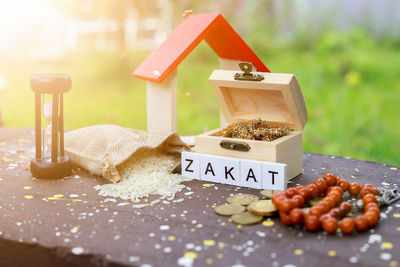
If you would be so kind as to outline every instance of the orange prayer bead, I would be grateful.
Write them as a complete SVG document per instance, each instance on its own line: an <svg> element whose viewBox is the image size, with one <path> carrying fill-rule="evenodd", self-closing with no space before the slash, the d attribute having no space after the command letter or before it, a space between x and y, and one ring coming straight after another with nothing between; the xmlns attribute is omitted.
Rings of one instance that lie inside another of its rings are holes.
<svg viewBox="0 0 400 267"><path fill-rule="evenodd" d="M311 197L311 191L308 189L304 187L298 190L299 194L303 197L305 201L308 201Z"/></svg>
<svg viewBox="0 0 400 267"><path fill-rule="evenodd" d="M378 204L373 202L372 203L368 203L368 204L364 206L364 210L367 211L367 210L372 208L376 208L380 210Z"/></svg>
<svg viewBox="0 0 400 267"><path fill-rule="evenodd" d="M306 217L305 222L305 226L308 231L314 232L319 230L320 228L320 221L316 216L310 215Z"/></svg>
<svg viewBox="0 0 400 267"><path fill-rule="evenodd" d="M349 185L348 191L351 195L355 196L358 195L361 189L359 185L356 183L352 183L350 184Z"/></svg>
<svg viewBox="0 0 400 267"><path fill-rule="evenodd" d="M375 214L375 215L379 220L380 216L380 209L375 207L372 207L368 208L365 212L365 213L369 212Z"/></svg>
<svg viewBox="0 0 400 267"><path fill-rule="evenodd" d="M328 193L329 195L329 192L334 191L338 192L339 194L343 195L343 190L338 186L331 186L328 191Z"/></svg>
<svg viewBox="0 0 400 267"><path fill-rule="evenodd" d="M285 213L289 213L291 209L295 208L295 202L291 199L283 199L281 203L279 205L279 209Z"/></svg>
<svg viewBox="0 0 400 267"><path fill-rule="evenodd" d="M302 224L304 220L304 215L303 211L299 208L296 208L292 210L291 211L289 214L290 220L295 224Z"/></svg>
<svg viewBox="0 0 400 267"><path fill-rule="evenodd" d="M377 226L375 225L377 224L379 219L377 215L376 217L376 214L372 212L366 212L365 214L364 212L364 217L366 218L368 222L368 226L371 227Z"/></svg>
<svg viewBox="0 0 400 267"><path fill-rule="evenodd" d="M295 195L292 199L295 203L296 207L302 208L304 206L305 202L304 198L300 195Z"/></svg>
<svg viewBox="0 0 400 267"><path fill-rule="evenodd" d="M348 190L349 185L347 181L345 180L340 180L339 185L339 186L343 191L344 192Z"/></svg>
<svg viewBox="0 0 400 267"><path fill-rule="evenodd" d="M342 202L339 207L343 212L343 214L347 214L349 211L350 213L350 211L352 207L350 203L346 202Z"/></svg>
<svg viewBox="0 0 400 267"><path fill-rule="evenodd" d="M279 213L282 223L286 224L285 225L289 226L293 224L288 214L285 213L281 211Z"/></svg>
<svg viewBox="0 0 400 267"><path fill-rule="evenodd" d="M345 235L352 234L355 228L355 223L353 219L351 218L345 218L341 220L339 224L341 229L341 230Z"/></svg>
<svg viewBox="0 0 400 267"><path fill-rule="evenodd" d="M334 208L336 206L336 202L335 202L334 198L333 198L329 196L327 197L326 197L323 199L325 203L326 202L328 204L330 209Z"/></svg>
<svg viewBox="0 0 400 267"><path fill-rule="evenodd" d="M334 203L338 203L340 200L342 196L343 195L336 191L332 191L327 195L330 197L336 202Z"/></svg>
<svg viewBox="0 0 400 267"><path fill-rule="evenodd" d="M320 207L316 206L314 206L310 208L309 213L309 214L314 216L319 217L323 214L323 212Z"/></svg>
<svg viewBox="0 0 400 267"><path fill-rule="evenodd" d="M327 183L328 186L332 186L336 185L337 181L337 177L334 175L330 173L328 173L324 175L323 178Z"/></svg>
<svg viewBox="0 0 400 267"><path fill-rule="evenodd" d="M369 193L379 196L380 194L379 190L375 187L370 184L365 184L361 187L360 196L363 197L367 194Z"/></svg>
<svg viewBox="0 0 400 267"><path fill-rule="evenodd" d="M303 186L308 189L309 189L311 194L311 198L313 198L319 195L319 193L320 193L318 188L317 185L313 184L307 184L309 185Z"/></svg>
<svg viewBox="0 0 400 267"><path fill-rule="evenodd" d="M299 193L297 189L292 187L293 188L288 188L286 191L286 197L291 198L295 195L299 194Z"/></svg>
<svg viewBox="0 0 400 267"><path fill-rule="evenodd" d="M370 193L369 193L365 195L362 199L364 206L365 206L370 203L377 203L377 199L376 199L375 195L374 195Z"/></svg>
<svg viewBox="0 0 400 267"><path fill-rule="evenodd" d="M338 219L342 216L344 212L339 208L334 208L330 210L329 214L333 217Z"/></svg>
<svg viewBox="0 0 400 267"><path fill-rule="evenodd" d="M357 231L360 232L366 231L368 228L368 221L366 217L362 215L357 215L354 220L355 222L355 226Z"/></svg>
<svg viewBox="0 0 400 267"><path fill-rule="evenodd" d="M338 220L332 217L328 217L322 221L322 228L329 234L333 234L336 232L338 225Z"/></svg>
<svg viewBox="0 0 400 267"><path fill-rule="evenodd" d="M323 214L328 212L330 209L329 205L325 202L324 201L323 199L322 201L320 201L317 205L321 210Z"/></svg>
<svg viewBox="0 0 400 267"><path fill-rule="evenodd" d="M314 181L315 186L316 184L318 188L320 192L321 193L327 192L326 191L328 187L327 184L325 180L321 178L320 178Z"/></svg>

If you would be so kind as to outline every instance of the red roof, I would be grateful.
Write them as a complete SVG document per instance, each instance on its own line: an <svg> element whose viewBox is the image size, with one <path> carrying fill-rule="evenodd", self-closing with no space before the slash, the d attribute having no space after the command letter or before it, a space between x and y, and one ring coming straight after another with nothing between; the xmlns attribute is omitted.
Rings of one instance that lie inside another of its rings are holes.
<svg viewBox="0 0 400 267"><path fill-rule="evenodd" d="M227 59L251 62L259 72L269 72L269 70L250 48L221 15L216 13L214 14L196 14L190 15L184 19L162 44L155 50L134 70L133 75L139 78L155 82L161 82L178 67L178 66L195 47L204 39L220 58Z"/></svg>

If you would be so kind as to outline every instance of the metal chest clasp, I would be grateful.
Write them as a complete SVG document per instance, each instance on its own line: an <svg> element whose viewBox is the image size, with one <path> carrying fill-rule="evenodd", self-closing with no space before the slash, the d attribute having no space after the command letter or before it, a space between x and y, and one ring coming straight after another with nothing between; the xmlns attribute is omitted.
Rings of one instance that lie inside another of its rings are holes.
<svg viewBox="0 0 400 267"><path fill-rule="evenodd" d="M264 78L264 76L260 74L252 74L252 64L243 62L238 64L243 73L237 73L234 75L234 79L236 80L255 81L262 81Z"/></svg>
<svg viewBox="0 0 400 267"><path fill-rule="evenodd" d="M237 142L224 140L220 142L220 146L225 149L230 150L245 152L248 152L251 148L247 143L241 142Z"/></svg>

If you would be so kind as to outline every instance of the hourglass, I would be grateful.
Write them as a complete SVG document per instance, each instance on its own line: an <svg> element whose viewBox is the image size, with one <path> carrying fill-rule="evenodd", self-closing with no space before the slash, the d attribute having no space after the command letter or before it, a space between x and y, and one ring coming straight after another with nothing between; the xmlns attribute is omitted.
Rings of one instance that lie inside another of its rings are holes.
<svg viewBox="0 0 400 267"><path fill-rule="evenodd" d="M71 174L72 166L71 160L64 153L64 140L63 93L68 92L71 88L71 80L68 75L58 74L39 74L31 76L31 88L35 94L35 137L36 153L35 157L31 162L30 169L33 176L37 178L50 179L62 178ZM43 109L43 116L48 122L47 126L43 131L41 126L42 116ZM47 142L51 135L51 150L47 150Z"/></svg>

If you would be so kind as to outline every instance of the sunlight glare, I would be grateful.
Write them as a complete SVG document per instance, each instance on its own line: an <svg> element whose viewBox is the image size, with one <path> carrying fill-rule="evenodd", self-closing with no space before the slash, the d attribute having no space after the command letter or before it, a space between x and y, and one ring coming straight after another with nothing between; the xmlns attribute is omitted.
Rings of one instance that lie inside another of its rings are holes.
<svg viewBox="0 0 400 267"><path fill-rule="evenodd" d="M53 10L49 0L0 0L0 37L0 51L12 48L16 44L22 41L28 41L30 36L35 33L35 29L39 28L45 21L46 17L52 14Z"/></svg>
<svg viewBox="0 0 400 267"><path fill-rule="evenodd" d="M5 78L1 73L0 76L0 91L3 91L6 87L7 83Z"/></svg>

